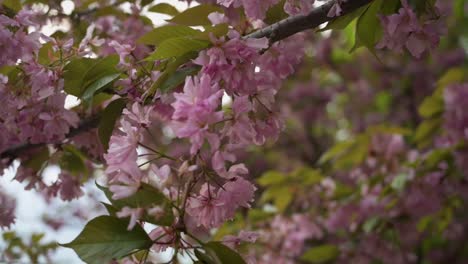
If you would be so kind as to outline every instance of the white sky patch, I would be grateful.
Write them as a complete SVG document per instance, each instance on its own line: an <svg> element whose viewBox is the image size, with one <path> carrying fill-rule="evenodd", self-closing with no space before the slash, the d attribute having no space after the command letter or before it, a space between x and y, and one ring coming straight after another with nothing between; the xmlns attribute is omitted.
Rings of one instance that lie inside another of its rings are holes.
<svg viewBox="0 0 468 264"><path fill-rule="evenodd" d="M67 95L65 99L65 106L64 104L65 109L72 109L72 108L77 106L80 105L81 101L78 97L71 95Z"/></svg>
<svg viewBox="0 0 468 264"><path fill-rule="evenodd" d="M75 7L75 6L74 2L69 0L66 0L61 2L61 6L63 10L63 13L67 14L65 15L70 15L73 11Z"/></svg>
<svg viewBox="0 0 468 264"><path fill-rule="evenodd" d="M223 107L228 106L232 104L232 100L231 96L229 96L225 91L222 98L222 105Z"/></svg>

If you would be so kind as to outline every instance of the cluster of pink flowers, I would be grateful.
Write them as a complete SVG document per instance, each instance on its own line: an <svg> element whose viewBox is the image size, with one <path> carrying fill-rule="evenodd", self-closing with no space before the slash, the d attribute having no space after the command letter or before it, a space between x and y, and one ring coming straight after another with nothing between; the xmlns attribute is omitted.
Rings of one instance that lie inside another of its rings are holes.
<svg viewBox="0 0 468 264"><path fill-rule="evenodd" d="M440 37L444 32L444 26L441 19L427 19L424 21L417 16L406 0L402 0L402 7L399 11L399 13L381 17L381 21L384 29L384 36L377 46L377 48L387 48L397 52L402 52L405 47L415 58L420 58L425 51L429 51L437 47L440 41Z"/></svg>

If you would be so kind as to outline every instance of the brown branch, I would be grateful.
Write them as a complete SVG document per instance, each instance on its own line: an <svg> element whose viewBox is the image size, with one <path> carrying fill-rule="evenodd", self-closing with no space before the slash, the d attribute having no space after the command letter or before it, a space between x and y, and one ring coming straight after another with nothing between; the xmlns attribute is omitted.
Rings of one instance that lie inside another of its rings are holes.
<svg viewBox="0 0 468 264"><path fill-rule="evenodd" d="M324 23L334 19L337 17L328 17L329 11L336 2L336 0L332 0L313 10L307 15L298 15L287 18L264 28L263 28L245 36L245 38L260 38L265 37L269 38L272 43L286 38L295 34L306 30L315 28ZM341 16L348 14L361 7L373 1L374 0L348 0L341 4L342 12Z"/></svg>
<svg viewBox="0 0 468 264"><path fill-rule="evenodd" d="M260 38L265 37L269 38L271 43L279 41L297 33L310 29L315 28L324 23L332 20L336 18L328 17L328 13L332 6L335 4L336 0L332 0L313 10L307 15L299 15L290 17L247 35L243 38ZM13 147L5 151L0 154L0 159L4 159L8 158L10 161L16 158L24 152L47 144L49 143L41 143L39 144L25 144ZM77 128L71 129L66 138L72 137L82 132L84 132L96 127L99 122L99 117L93 117L88 120L83 121ZM357 9L373 1L374 0L348 0L341 5L342 9L342 16L352 12ZM116 2L120 3L121 1Z"/></svg>
<svg viewBox="0 0 468 264"><path fill-rule="evenodd" d="M0 160L7 159L11 162L13 160L23 153L29 151L36 148L44 146L48 144L55 144L50 142L45 143L38 143L36 144L28 143L16 146L6 150L0 154ZM99 116L92 116L92 117L81 122L76 128L72 128L65 138L71 138L81 133L97 127L100 119Z"/></svg>

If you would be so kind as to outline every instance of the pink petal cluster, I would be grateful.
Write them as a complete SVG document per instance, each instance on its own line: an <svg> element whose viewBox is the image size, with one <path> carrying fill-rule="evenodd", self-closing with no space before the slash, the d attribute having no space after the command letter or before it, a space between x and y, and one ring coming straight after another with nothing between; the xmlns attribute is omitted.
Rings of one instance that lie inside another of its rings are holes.
<svg viewBox="0 0 468 264"><path fill-rule="evenodd" d="M402 52L405 47L415 58L420 58L425 51L429 51L437 47L440 40L440 36L444 31L441 20L427 20L423 22L419 19L407 2L407 0L402 0L402 7L397 14L393 14L388 16L381 16L380 18L384 31L384 35L381 41L378 43L377 48L387 48L397 52Z"/></svg>

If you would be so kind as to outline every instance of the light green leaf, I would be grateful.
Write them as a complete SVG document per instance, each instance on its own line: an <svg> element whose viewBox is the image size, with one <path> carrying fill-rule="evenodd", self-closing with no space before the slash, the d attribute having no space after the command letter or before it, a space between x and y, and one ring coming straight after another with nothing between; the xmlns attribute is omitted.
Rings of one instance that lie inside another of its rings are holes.
<svg viewBox="0 0 468 264"><path fill-rule="evenodd" d="M193 29L187 26L181 25L167 25L160 27L156 28L140 37L137 42L148 45L155 45L155 46L159 45L167 39L184 37L188 37L196 35L202 33L201 31Z"/></svg>
<svg viewBox="0 0 468 264"><path fill-rule="evenodd" d="M150 7L148 11L151 12L160 13L172 16L175 16L179 14L179 11L173 6L167 3L160 3Z"/></svg>
<svg viewBox="0 0 468 264"><path fill-rule="evenodd" d="M361 16L364 11L366 11L370 4L367 4L357 9L352 12L342 16L340 16L336 18L329 22L328 23L326 27L320 30L320 31L333 30L341 30L345 29L348 25Z"/></svg>
<svg viewBox="0 0 468 264"><path fill-rule="evenodd" d="M181 56L192 51L198 51L208 47L212 44L207 41L198 40L185 38L186 37L178 37L176 38L171 38L166 40L161 43L154 53L153 53L145 60L158 60Z"/></svg>
<svg viewBox="0 0 468 264"><path fill-rule="evenodd" d="M257 179L257 182L262 186L274 185L283 183L284 182L287 180L287 177L283 174L277 171L266 171L261 177Z"/></svg>
<svg viewBox="0 0 468 264"><path fill-rule="evenodd" d="M98 264L107 263L114 259L118 259L137 250L146 249L151 248L152 242L150 238L140 225L136 225L132 230L127 231L128 222L122 219L110 216L100 216L93 219L88 223L80 234L73 241L61 246L72 248L83 261L89 264Z"/></svg>
<svg viewBox="0 0 468 264"><path fill-rule="evenodd" d="M211 23L207 16L211 13L216 12L224 13L223 12L222 8L212 5L206 5L202 4L188 9L172 18L169 22L181 25L192 26L198 26L211 25Z"/></svg>
<svg viewBox="0 0 468 264"><path fill-rule="evenodd" d="M111 102L103 111L100 120L98 128L98 134L102 145L105 150L109 149L108 148L108 144L117 120L120 116L122 112L126 105L126 99L121 98Z"/></svg>
<svg viewBox="0 0 468 264"><path fill-rule="evenodd" d="M442 123L442 119L440 118L432 118L422 122L418 127L416 131L414 136L414 140L418 145L419 148L422 148L426 146L430 143L430 138L434 135L439 132L440 127Z"/></svg>
<svg viewBox="0 0 468 264"><path fill-rule="evenodd" d="M331 261L335 259L339 256L339 250L335 245L327 244L328 245L324 245L316 247L310 249L302 255L301 260L305 261L309 263L325 263Z"/></svg>

